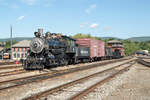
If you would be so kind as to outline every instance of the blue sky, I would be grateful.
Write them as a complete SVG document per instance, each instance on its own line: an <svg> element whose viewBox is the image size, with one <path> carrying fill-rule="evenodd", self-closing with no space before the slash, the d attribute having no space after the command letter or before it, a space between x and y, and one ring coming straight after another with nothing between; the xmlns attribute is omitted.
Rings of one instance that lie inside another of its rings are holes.
<svg viewBox="0 0 150 100"><path fill-rule="evenodd" d="M94 36L104 37L106 36L110 36L122 38L125 38L141 36L150 36L150 0L0 0L0 33L1 37L0 38L6 38L10 36L10 26L12 23L13 27L13 37L32 37L34 32L35 31L39 28L43 28L46 33L46 31L55 32L60 32L64 34L65 35L73 35L77 33L89 33Z"/></svg>

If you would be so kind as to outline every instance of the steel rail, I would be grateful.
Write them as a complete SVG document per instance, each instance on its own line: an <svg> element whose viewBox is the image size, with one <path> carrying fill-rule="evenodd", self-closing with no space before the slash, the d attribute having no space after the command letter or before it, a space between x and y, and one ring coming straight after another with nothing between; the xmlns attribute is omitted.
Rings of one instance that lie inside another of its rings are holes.
<svg viewBox="0 0 150 100"><path fill-rule="evenodd" d="M9 76L11 75L15 75L24 73L28 73L30 72L23 70L25 69L19 69L21 70L17 70L5 72L0 73L0 77Z"/></svg>
<svg viewBox="0 0 150 100"><path fill-rule="evenodd" d="M7 64L11 65L9 64L15 64L15 62L0 62L0 65L9 65Z"/></svg>
<svg viewBox="0 0 150 100"><path fill-rule="evenodd" d="M25 69L18 69L20 70L16 70L10 71L0 72L0 75L9 73L17 71L21 71Z"/></svg>
<svg viewBox="0 0 150 100"><path fill-rule="evenodd" d="M12 69L17 68L21 68L21 66L19 64L18 66L16 65L17 66L13 65L12 66L4 67L0 67L0 70L5 69Z"/></svg>
<svg viewBox="0 0 150 100"><path fill-rule="evenodd" d="M137 62L145 66L150 67L150 62L145 61L144 58L139 58L138 57Z"/></svg>

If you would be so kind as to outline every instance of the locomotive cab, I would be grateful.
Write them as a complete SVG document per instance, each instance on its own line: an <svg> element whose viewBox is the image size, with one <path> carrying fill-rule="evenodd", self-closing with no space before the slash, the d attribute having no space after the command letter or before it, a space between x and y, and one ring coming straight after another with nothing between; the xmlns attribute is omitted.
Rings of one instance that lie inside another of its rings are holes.
<svg viewBox="0 0 150 100"><path fill-rule="evenodd" d="M70 64L74 64L75 63L75 59L76 47L76 42L75 44L76 40L75 39L65 36L63 36L64 40L64 42L65 40L67 45L65 53L68 61L67 63Z"/></svg>

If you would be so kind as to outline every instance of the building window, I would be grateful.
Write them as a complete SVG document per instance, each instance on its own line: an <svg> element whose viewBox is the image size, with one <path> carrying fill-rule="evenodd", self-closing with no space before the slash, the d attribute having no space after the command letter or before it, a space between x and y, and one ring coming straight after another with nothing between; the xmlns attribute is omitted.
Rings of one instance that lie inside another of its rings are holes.
<svg viewBox="0 0 150 100"><path fill-rule="evenodd" d="M25 57L27 57L27 53L25 53Z"/></svg>
<svg viewBox="0 0 150 100"><path fill-rule="evenodd" d="M22 58L24 58L24 54L22 52L21 57Z"/></svg>
<svg viewBox="0 0 150 100"><path fill-rule="evenodd" d="M21 52L23 52L23 48L21 48Z"/></svg>
<svg viewBox="0 0 150 100"><path fill-rule="evenodd" d="M18 52L17 54L17 58L20 58L20 54Z"/></svg>
<svg viewBox="0 0 150 100"><path fill-rule="evenodd" d="M14 58L16 58L16 53L14 53Z"/></svg>
<svg viewBox="0 0 150 100"><path fill-rule="evenodd" d="M28 48L25 48L25 52L28 52Z"/></svg>
<svg viewBox="0 0 150 100"><path fill-rule="evenodd" d="M17 48L18 53L19 52L19 48Z"/></svg>

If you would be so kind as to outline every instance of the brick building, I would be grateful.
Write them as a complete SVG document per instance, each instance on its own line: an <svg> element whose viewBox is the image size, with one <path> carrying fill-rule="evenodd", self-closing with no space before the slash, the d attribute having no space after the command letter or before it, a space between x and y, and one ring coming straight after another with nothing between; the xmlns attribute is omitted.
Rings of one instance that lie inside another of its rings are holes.
<svg viewBox="0 0 150 100"><path fill-rule="evenodd" d="M12 46L12 59L15 60L25 59L27 56L27 52L29 49L30 41L28 40L24 40L22 41L21 41Z"/></svg>

